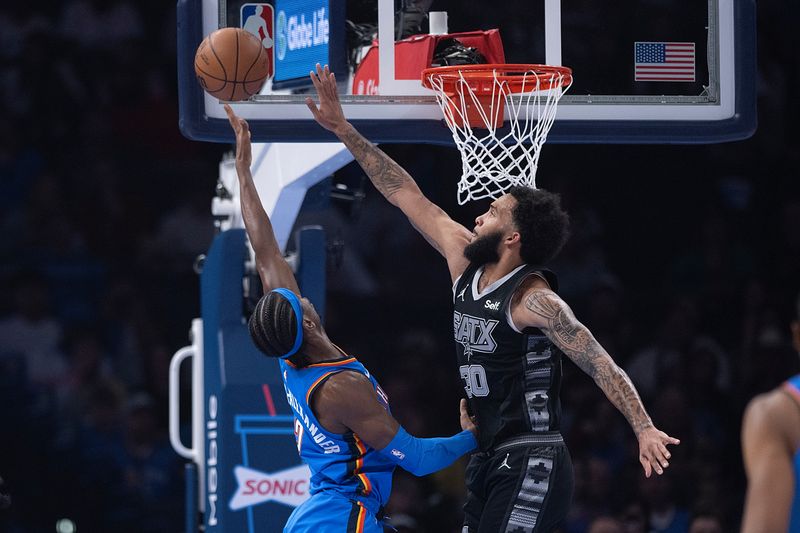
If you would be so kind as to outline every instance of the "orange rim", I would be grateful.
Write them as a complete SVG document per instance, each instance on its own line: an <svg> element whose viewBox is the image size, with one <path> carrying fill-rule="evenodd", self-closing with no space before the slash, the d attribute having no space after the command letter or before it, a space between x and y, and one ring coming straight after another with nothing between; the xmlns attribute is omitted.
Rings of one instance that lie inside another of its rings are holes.
<svg viewBox="0 0 800 533"><path fill-rule="evenodd" d="M547 90L557 87L563 87L572 83L572 71L569 67L534 64L478 64L474 65L459 65L429 68L422 71L422 85L433 90L431 83L431 77L441 80L444 93L453 94L457 92L456 85L461 78L469 82L472 89L481 93L491 92L494 80L504 82L511 92L519 93L525 90L531 90L531 74L535 75L538 80L538 90Z"/></svg>

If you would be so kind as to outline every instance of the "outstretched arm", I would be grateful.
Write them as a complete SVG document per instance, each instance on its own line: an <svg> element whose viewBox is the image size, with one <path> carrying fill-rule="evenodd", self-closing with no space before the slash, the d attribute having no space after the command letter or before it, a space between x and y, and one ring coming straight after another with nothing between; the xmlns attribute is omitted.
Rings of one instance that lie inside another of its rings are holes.
<svg viewBox="0 0 800 533"><path fill-rule="evenodd" d="M794 453L793 446L786 427L797 423L797 406L784 392L774 392L754 398L748 405L743 418L741 441L748 484L741 533L768 533L787 532L792 502L792 496L794 484L792 458Z"/></svg>
<svg viewBox="0 0 800 533"><path fill-rule="evenodd" d="M586 373L591 376L607 397L626 418L639 440L640 450L639 459L648 478L654 469L660 475L667 466L670 455L666 444L678 444L679 440L671 437L655 428L633 384L625 372L618 366L585 326L578 321L569 306L552 290L544 288L534 288L526 292L514 313L515 324L520 328L533 327L541 329L546 336Z"/></svg>
<svg viewBox="0 0 800 533"><path fill-rule="evenodd" d="M335 134L353 155L378 191L391 203L400 208L414 226L436 250L444 256L447 261L453 279L459 276L468 264L463 255L463 249L470 240L471 232L453 220L441 209L424 196L413 178L398 164L359 133L345 118L339 100L335 77L328 68L317 65L317 72L310 75L319 97L319 108L310 97L305 101L318 123Z"/></svg>
<svg viewBox="0 0 800 533"><path fill-rule="evenodd" d="M277 243L269 217L263 207L253 180L250 167L252 158L250 133L248 123L236 115L227 103L224 107L236 136L236 149L235 166L239 182L241 210L246 230L255 253L256 265L265 291L281 287L287 288L300 295L296 280Z"/></svg>
<svg viewBox="0 0 800 533"><path fill-rule="evenodd" d="M386 458L415 475L423 476L447 467L460 457L476 448L476 427L467 413L465 400L461 399L460 416L462 432L447 438L416 438L408 434L377 399L372 383L361 373L345 371L331 376L312 397L313 407L321 424L328 430L343 433L350 430L371 447L377 450Z"/></svg>

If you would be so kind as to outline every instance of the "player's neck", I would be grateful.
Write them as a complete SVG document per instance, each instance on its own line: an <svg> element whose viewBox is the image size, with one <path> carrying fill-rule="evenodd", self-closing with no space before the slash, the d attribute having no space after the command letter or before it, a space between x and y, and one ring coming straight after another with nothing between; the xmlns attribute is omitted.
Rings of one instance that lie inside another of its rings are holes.
<svg viewBox="0 0 800 533"><path fill-rule="evenodd" d="M304 351L308 354L309 364L314 364L322 362L340 359L347 355L327 338L327 336L312 339L314 340L309 339L307 349Z"/></svg>
<svg viewBox="0 0 800 533"><path fill-rule="evenodd" d="M487 263L483 265L483 272L479 281L478 286L480 290L500 279L524 263L520 258L509 255L505 255L500 258L498 262L494 263Z"/></svg>

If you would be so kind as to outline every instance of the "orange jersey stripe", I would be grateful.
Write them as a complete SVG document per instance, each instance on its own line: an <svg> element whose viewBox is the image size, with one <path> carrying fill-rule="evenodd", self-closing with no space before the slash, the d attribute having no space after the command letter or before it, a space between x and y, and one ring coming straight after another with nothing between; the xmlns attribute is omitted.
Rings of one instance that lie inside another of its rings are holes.
<svg viewBox="0 0 800 533"><path fill-rule="evenodd" d="M369 495L371 492L371 484L368 478L365 474L358 474L358 476L361 481L363 486L364 486L363 495Z"/></svg>
<svg viewBox="0 0 800 533"><path fill-rule="evenodd" d="M314 382L309 388L306 395L306 404L310 405L309 402L311 394L312 394L321 381L322 381L335 372L327 372L320 377L316 380Z"/></svg>
<svg viewBox="0 0 800 533"><path fill-rule="evenodd" d="M355 444L359 452L359 456L355 462L355 468L353 473L359 478L362 484L363 488L362 490L364 495L370 494L371 490L371 484L366 475L360 472L360 471L363 466L363 456L366 452L366 447L356 434L353 434Z"/></svg>
<svg viewBox="0 0 800 533"><path fill-rule="evenodd" d="M360 507L358 516L357 521L356 529L356 533L363 533L365 524L366 516L366 509L359 502L359 507Z"/></svg>
<svg viewBox="0 0 800 533"><path fill-rule="evenodd" d="M357 360L355 357L351 357L343 360L332 361L313 364L308 365L304 368L335 366L347 364Z"/></svg>

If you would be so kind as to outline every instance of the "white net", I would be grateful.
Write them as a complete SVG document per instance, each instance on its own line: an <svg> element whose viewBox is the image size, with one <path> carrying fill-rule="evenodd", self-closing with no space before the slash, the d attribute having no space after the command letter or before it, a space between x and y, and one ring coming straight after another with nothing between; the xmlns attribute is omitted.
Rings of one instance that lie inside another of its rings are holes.
<svg viewBox="0 0 800 533"><path fill-rule="evenodd" d="M429 73L428 82L433 90L462 157L462 175L458 185L458 200L461 205L471 200L500 197L509 187L520 185L535 188L540 150L555 119L558 101L572 83L572 76L559 71L539 72L535 70L514 72L514 81L510 84L505 70L493 70L489 66L479 74L465 77L461 71L452 74L456 79L445 80L445 76ZM504 109L507 126L503 126Z"/></svg>

